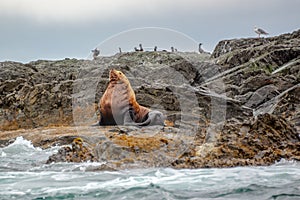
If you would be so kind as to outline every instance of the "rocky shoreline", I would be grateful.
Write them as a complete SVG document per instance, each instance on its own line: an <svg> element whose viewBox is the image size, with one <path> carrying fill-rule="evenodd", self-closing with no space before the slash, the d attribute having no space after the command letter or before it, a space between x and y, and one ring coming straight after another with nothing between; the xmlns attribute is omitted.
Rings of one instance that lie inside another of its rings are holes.
<svg viewBox="0 0 300 200"><path fill-rule="evenodd" d="M119 54L109 57L100 57L94 61L70 59L55 61L40 60L25 64L13 62L0 62L0 147L8 146L16 137L21 136L32 142L34 146L46 148L56 145L65 145L45 162L70 162L97 161L105 163L99 170L154 167L192 168L270 165L281 159L300 160L300 30L291 33L269 38L253 38L226 40L220 41L212 54L201 54L190 52L131 52ZM156 126L150 127L112 126L102 127L90 125L97 123L99 117L98 102L108 83L108 71L112 68L120 69L128 77L136 94L137 101L142 105L163 112L167 117L167 125L163 127Z"/></svg>

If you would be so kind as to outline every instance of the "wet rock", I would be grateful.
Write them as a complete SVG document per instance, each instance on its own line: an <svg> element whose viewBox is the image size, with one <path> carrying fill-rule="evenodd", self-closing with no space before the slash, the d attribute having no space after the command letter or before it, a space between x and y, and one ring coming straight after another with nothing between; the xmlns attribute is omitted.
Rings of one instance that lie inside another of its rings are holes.
<svg viewBox="0 0 300 200"><path fill-rule="evenodd" d="M264 114L250 120L250 122L244 123L239 123L228 121L216 137L218 139L214 142L201 144L195 148L195 155L188 155L179 159L180 161L176 160L173 164L174 167L179 168L185 167L189 168L208 167L225 167L252 165L258 166L261 165L268 165L276 162L283 158L288 160L293 159L298 160L300 154L298 153L300 143L300 139L295 128L282 118L268 114ZM188 163L184 161L188 158L191 158Z"/></svg>
<svg viewBox="0 0 300 200"><path fill-rule="evenodd" d="M54 154L55 155L50 156L46 162L48 164L55 162L85 162L90 161L92 162L97 161L97 160L92 151L93 151L84 141L83 139L78 137L73 140L71 146L66 146L59 149L58 153Z"/></svg>

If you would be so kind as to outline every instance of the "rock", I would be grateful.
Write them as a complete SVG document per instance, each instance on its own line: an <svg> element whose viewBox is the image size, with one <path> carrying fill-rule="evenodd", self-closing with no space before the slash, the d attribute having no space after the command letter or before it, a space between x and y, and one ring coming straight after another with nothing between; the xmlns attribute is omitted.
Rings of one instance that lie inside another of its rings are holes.
<svg viewBox="0 0 300 200"><path fill-rule="evenodd" d="M8 145L18 136L22 136L36 145L45 149L58 144L62 148L54 155L50 156L47 162L78 162L97 161L107 163L100 170L106 170L151 167L197 168L202 167L225 167L257 165L269 165L281 159L300 160L299 150L300 114L299 100L300 62L300 30L291 33L269 38L255 38L226 40L219 43L211 56L189 52L170 53L166 52L134 52L124 53L91 61L85 60L68 59L57 61L47 61L41 60L25 64L12 62L2 62L0 76L0 147ZM98 104L108 82L108 71L113 68L119 69L126 74L136 94L137 101L142 105L160 111L166 115L168 120L165 127L150 127L112 126L102 127L89 125L97 123L99 117Z"/></svg>
<svg viewBox="0 0 300 200"><path fill-rule="evenodd" d="M298 133L300 133L300 104L299 106L300 99L299 95L300 89L300 84L296 85L281 93L281 94L261 105L255 110L254 114L257 115L264 113L268 113L278 115L276 116L281 116L287 120L293 125L294 125Z"/></svg>
<svg viewBox="0 0 300 200"><path fill-rule="evenodd" d="M183 56L166 52L134 52L132 53L126 53L93 61L75 60L75 59L56 61L37 61L26 64L7 62L1 64L4 68L2 74L4 78L1 82L0 86L3 90L0 99L0 130L12 130L22 128L32 128L50 126L85 125L96 123L94 116L98 111L97 105L105 89L108 79L108 71L112 68L117 68L122 70L129 79L136 94L137 100L144 106L164 111L166 115L170 116L176 112L180 115L190 115L191 109L198 110L204 109L201 118L210 118L213 110L227 110L227 117L232 117L231 113L234 109L234 115L247 115L251 112L245 108L240 110L239 102L220 96L217 97L208 91L202 91L191 85L198 85L203 80L199 74L198 68L205 69L205 73L209 74L210 69L214 70L211 63L197 60L203 58L201 55L184 53ZM221 104L210 104L215 101L225 102ZM104 68L98 68L99 65Z"/></svg>
<svg viewBox="0 0 300 200"><path fill-rule="evenodd" d="M90 161L92 162L97 161L96 157L95 157L92 149L86 144L82 138L78 137L79 138L75 138L72 142L72 146L66 146L59 149L58 153L55 154L50 156L46 163L49 164L53 162L85 162Z"/></svg>
<svg viewBox="0 0 300 200"><path fill-rule="evenodd" d="M300 29L291 33L289 33L278 36L266 38L250 38L242 39L224 40L219 42L215 48L212 54L212 58L219 58L219 64L224 65L231 65L235 66L240 65L249 61L252 59L253 61L260 56L264 54L264 57L257 59L264 63L266 60L266 63L271 65L275 63L281 65L294 58L298 57L299 53ZM265 60L261 59L263 58L268 58ZM225 57L221 57L225 55Z"/></svg>
<svg viewBox="0 0 300 200"><path fill-rule="evenodd" d="M253 93L249 99L245 104L245 106L253 108L255 108L262 104L263 103L268 101L272 99L278 95L279 95L278 88L273 85L267 85L260 88L254 92Z"/></svg>
<svg viewBox="0 0 300 200"><path fill-rule="evenodd" d="M300 139L295 129L284 119L268 114L264 114L252 119L252 122L239 123L228 121L216 138L218 139L212 143L203 143L195 148L197 154L193 155L187 155L172 163L174 167L179 168L220 167L225 167L252 165L257 166L271 164L283 158L288 160L293 159L298 160L300 153L298 152L300 145ZM193 158L187 162L185 160L189 158Z"/></svg>
<svg viewBox="0 0 300 200"><path fill-rule="evenodd" d="M253 38L226 40L219 42L212 55L213 61L222 66L222 73L211 78L206 82L201 84L202 87L212 88L215 92L224 94L224 90L215 89L213 86L220 82L224 83L226 96L240 101L242 105L254 109L254 113L273 113L270 109L271 105L275 104L289 90L299 84L300 54L299 50L300 42L300 29L292 33L269 38ZM291 120L292 124L299 128L297 121ZM286 115L282 115L277 112L278 116L286 117ZM298 106L294 106L294 110L299 110ZM291 105L296 100L291 98ZM296 113L300 111L295 111L293 115Z"/></svg>

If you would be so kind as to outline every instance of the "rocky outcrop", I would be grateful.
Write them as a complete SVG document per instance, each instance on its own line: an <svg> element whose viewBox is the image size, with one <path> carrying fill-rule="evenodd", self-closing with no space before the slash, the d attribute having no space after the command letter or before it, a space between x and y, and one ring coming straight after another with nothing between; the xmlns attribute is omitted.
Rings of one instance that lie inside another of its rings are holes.
<svg viewBox="0 0 300 200"><path fill-rule="evenodd" d="M94 126L39 128L29 131L25 130L7 131L1 137L2 145L5 146L12 142L11 138L18 136L22 136L26 139L32 141L33 145L48 148L55 145L63 145L57 153L49 157L46 163L59 162L83 162L87 161L104 163L99 170L115 170L133 168L160 167L188 168L211 167L254 166L269 165L281 159L289 159L300 160L300 139L295 129L283 118L268 114L264 114L257 117L252 117L243 122L238 122L233 119L227 120L223 127L208 127L203 124L196 132L184 128L168 127L163 128L158 126L141 128L127 126L113 127L104 127ZM213 141L207 137L213 132L215 135Z"/></svg>
<svg viewBox="0 0 300 200"><path fill-rule="evenodd" d="M187 156L184 156L173 163L174 166L178 168L187 167L193 167L197 168L202 167L222 167L245 166L270 165L282 159L292 160L290 159L299 160L300 158L300 138L293 126L291 126L285 119L269 114L263 114L245 123L237 123L233 121L228 121L216 137L216 141L212 143L205 143L195 148L195 152Z"/></svg>
<svg viewBox="0 0 300 200"><path fill-rule="evenodd" d="M226 109L227 117L237 116L252 115L252 110L245 108L241 108L240 103L232 99L218 95L213 94L206 90L200 89L191 85L198 85L199 71L187 58L193 58L189 60L203 59L202 55L174 54L166 52L134 52L114 56L110 58L105 58L94 61L75 60L51 61L38 61L25 64L7 62L1 63L2 68L0 88L2 88L0 103L0 130L10 130L22 128L30 128L61 125L68 125L89 124L96 123L97 120L91 117L97 110L97 104L103 93L108 80L108 69L115 68L122 70L129 79L136 93L137 99L143 106L155 108L157 106L167 114L171 120L175 115L179 118L182 112L186 114L190 113L191 108L199 111L204 110L201 117L205 119L210 118L212 110L217 110ZM211 107L210 104L214 102L220 102Z"/></svg>
<svg viewBox="0 0 300 200"><path fill-rule="evenodd" d="M300 29L294 32L274 37L266 38L252 38L240 39L226 40L220 41L214 50L212 54L212 58L218 58L217 63L225 67L228 66L230 67L244 64L251 61L252 65L259 67L271 67L270 71L294 59L299 57L300 53L300 49L299 45L300 39Z"/></svg>
<svg viewBox="0 0 300 200"><path fill-rule="evenodd" d="M69 60L63 61L38 61L27 64L8 62L1 63L0 82L1 93L0 102L0 130L9 130L23 128L29 128L56 125L69 125L72 121L72 99L71 95L73 89L72 84L81 65L81 61Z"/></svg>
<svg viewBox="0 0 300 200"><path fill-rule="evenodd" d="M121 169L139 167L166 167L185 168L238 166L251 165L268 165L283 158L299 160L300 109L299 105L300 59L300 45L299 30L292 33L270 38L255 38L226 40L219 43L210 58L208 54L156 52L132 52L119 54L109 57L100 57L93 61L70 59L58 61L37 61L26 64L10 62L2 62L0 76L0 145L4 146L12 142L15 137L20 136L32 141L33 145L45 148L55 145L63 146L56 154L51 156L47 162L75 162L96 161L106 163L102 169ZM119 69L128 77L136 94L137 101L142 105L162 112L167 116L166 127L157 126L140 128L136 127L110 126L106 127L90 126L99 120L98 103L107 85L108 73L111 68Z"/></svg>
<svg viewBox="0 0 300 200"><path fill-rule="evenodd" d="M292 33L268 38L254 38L227 40L221 41L216 47L212 55L213 61L222 66L222 73L212 77L201 85L208 87L222 81L226 87L226 96L240 101L242 105L253 109L255 115L265 113L272 113L290 120L299 132L299 99L295 93L299 89L300 75L300 29ZM281 109L283 100L286 104L285 109ZM219 93L221 91L214 90Z"/></svg>

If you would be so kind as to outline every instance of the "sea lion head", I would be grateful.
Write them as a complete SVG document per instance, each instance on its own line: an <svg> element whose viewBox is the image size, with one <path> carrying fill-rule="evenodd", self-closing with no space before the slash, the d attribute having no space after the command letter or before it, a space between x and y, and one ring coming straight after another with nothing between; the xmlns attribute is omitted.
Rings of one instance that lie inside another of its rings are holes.
<svg viewBox="0 0 300 200"><path fill-rule="evenodd" d="M109 80L110 82L113 81L119 81L128 83L129 82L126 76L120 71L113 69L111 69L110 72L109 76Z"/></svg>

